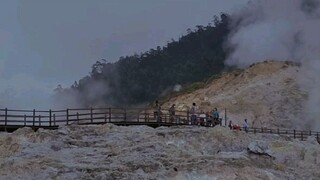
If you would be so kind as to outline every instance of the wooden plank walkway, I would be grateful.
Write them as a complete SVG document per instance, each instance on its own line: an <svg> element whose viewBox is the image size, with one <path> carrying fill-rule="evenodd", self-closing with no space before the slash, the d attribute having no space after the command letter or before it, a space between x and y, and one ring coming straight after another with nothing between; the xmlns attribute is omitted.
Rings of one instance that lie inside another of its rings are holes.
<svg viewBox="0 0 320 180"><path fill-rule="evenodd" d="M161 126L191 125L191 119L189 111L176 111L175 116L171 116L168 114L168 110L162 110L159 117L157 116L153 109L132 108L128 109L124 108L99 108L77 109L55 110L41 111L33 109L34 110L13 110L5 108L7 109L0 109L0 131L12 132L22 127L30 127L36 130L40 128L49 129L57 129L61 125L80 124L78 125L101 124L110 123L123 126L138 125L146 125L155 128ZM255 128L249 128L247 133L263 133L283 135L302 140L306 140L308 136L315 136L320 143L320 132L312 131L291 130L279 129ZM226 120L224 124L226 125Z"/></svg>

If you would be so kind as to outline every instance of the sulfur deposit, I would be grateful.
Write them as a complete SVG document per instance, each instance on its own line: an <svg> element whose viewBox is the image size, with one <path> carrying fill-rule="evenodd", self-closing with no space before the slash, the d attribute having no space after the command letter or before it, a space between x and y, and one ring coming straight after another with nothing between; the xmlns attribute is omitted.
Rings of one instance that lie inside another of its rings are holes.
<svg viewBox="0 0 320 180"><path fill-rule="evenodd" d="M192 126L162 127L154 129L146 126L136 126L122 127L109 124L103 125L73 125L61 127L57 130L39 130L35 133L29 128L23 128L11 133L0 133L0 179L211 179L310 179L320 179L320 146L314 137L309 137L307 141L299 141L288 137L268 134L248 134L241 131L232 131L223 127L217 127L211 128Z"/></svg>

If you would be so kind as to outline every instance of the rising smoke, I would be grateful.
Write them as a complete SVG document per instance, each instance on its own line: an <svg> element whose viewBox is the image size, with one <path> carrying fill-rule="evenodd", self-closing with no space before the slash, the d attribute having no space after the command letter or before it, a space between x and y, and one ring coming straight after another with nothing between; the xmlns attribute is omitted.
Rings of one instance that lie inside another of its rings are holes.
<svg viewBox="0 0 320 180"><path fill-rule="evenodd" d="M319 36L320 28L320 0L257 0L248 3L246 7L238 11L232 15L233 21L231 29L233 31L229 38L228 46L232 47L233 52L225 62L229 65L235 65L239 67L245 67L253 63L266 60L266 59L279 60L283 61L288 60L301 63L302 67L300 72L302 77L299 80L302 90L308 91L308 100L305 109L308 121L315 128L320 129L320 121L316 119L320 117L320 96L318 92L320 85L320 40Z"/></svg>

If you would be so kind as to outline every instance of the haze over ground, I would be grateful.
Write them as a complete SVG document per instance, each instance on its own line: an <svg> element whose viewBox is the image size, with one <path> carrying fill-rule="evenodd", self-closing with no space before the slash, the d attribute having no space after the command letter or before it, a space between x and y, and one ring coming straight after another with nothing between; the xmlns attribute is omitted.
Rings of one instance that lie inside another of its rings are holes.
<svg viewBox="0 0 320 180"><path fill-rule="evenodd" d="M105 59L112 62L117 60L121 56L131 55L136 52L138 53L163 45L172 38L177 39L180 35L185 34L188 27L192 29L197 25L206 25L212 20L214 15L219 15L220 12L229 12L245 4L248 0L204 0L200 2L195 0L176 0L172 1L166 0L158 1L154 0L122 1L95 1L75 0L65 1L61 0L55 1L46 1L34 0L30 1L10 0L0 0L0 106L11 108L49 108L49 97L55 87L60 84L66 87L87 74L90 70L90 66L98 60Z"/></svg>

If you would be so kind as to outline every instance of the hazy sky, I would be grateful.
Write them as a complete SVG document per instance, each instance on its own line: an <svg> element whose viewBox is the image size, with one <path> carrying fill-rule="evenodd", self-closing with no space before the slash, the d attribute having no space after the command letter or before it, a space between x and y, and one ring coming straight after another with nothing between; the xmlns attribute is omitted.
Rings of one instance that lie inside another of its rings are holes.
<svg viewBox="0 0 320 180"><path fill-rule="evenodd" d="M187 28L193 28L197 25L206 25L213 19L213 15L217 15L221 12L229 12L245 4L249 0L90 0L0 0L0 106L22 107L39 103L46 100L46 96L58 84L68 85L88 74L91 65L98 60L103 59L115 61L121 56L130 55L135 52L139 53L163 44L172 38L177 39L180 35L185 34Z"/></svg>

